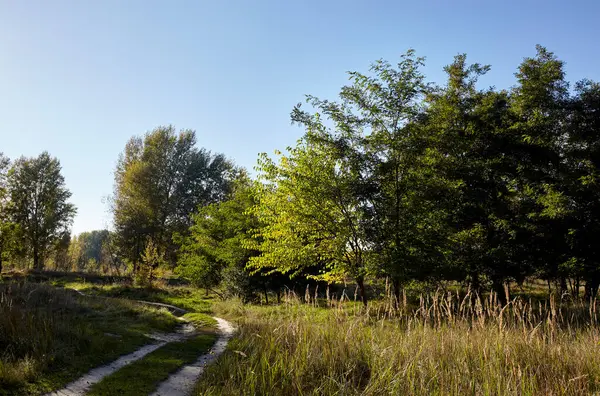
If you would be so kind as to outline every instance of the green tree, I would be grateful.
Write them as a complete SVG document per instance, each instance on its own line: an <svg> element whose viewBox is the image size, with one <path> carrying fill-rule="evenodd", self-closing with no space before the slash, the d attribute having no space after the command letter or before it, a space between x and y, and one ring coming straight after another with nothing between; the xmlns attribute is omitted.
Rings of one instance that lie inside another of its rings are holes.
<svg viewBox="0 0 600 396"><path fill-rule="evenodd" d="M10 250L11 244L14 240L15 226L10 217L10 202L11 204L8 188L8 173L10 162L8 158L1 153L0 154L0 274L3 266L3 262Z"/></svg>
<svg viewBox="0 0 600 396"><path fill-rule="evenodd" d="M566 180L567 192L572 208L568 217L568 234L567 238L572 254L572 260L575 264L569 274L577 278L582 277L586 280L585 297L587 301L596 297L600 281L600 247L596 241L600 233L600 224L598 220L600 213L600 133L600 83L584 80L576 85L575 96L572 100L570 115L568 125L569 132L568 136L567 155L569 171L569 176Z"/></svg>
<svg viewBox="0 0 600 396"><path fill-rule="evenodd" d="M192 224L192 215L198 207L223 200L229 190L232 166L222 154L214 155L203 149L197 149L195 132L186 129L177 134L173 126L157 128L142 137L134 137L128 143L119 159L115 174L115 189L112 204L117 244L122 255L133 264L136 272L149 238L168 263L174 265L176 261L176 246L173 242L173 235L177 233L185 235Z"/></svg>
<svg viewBox="0 0 600 396"><path fill-rule="evenodd" d="M361 223L367 241L363 244L369 247L369 254L377 256L375 273L390 277L397 297L399 297L401 283L410 279L425 279L435 274L443 260L440 249L443 244L443 227L444 209L439 191L445 187L443 181L438 178L431 164L435 159L428 150L430 142L422 121L425 115L424 99L431 89L420 70L425 60L416 56L414 50L409 50L395 67L386 61L380 60L371 65L370 74L349 72L351 84L342 88L340 94L340 102L323 101L309 96L309 103L331 121L337 132L331 139L332 153L347 163L351 163L355 176L353 193L360 201L359 209L364 214ZM297 107L293 115L295 120L309 126L311 118Z"/></svg>
<svg viewBox="0 0 600 396"><path fill-rule="evenodd" d="M68 202L71 194L65 185L64 178L61 173L61 167L58 159L52 157L46 151L35 158L21 157L15 161L8 175L8 187L11 203L10 211L12 219L19 227L19 235L26 247L28 253L33 260L33 268L38 270L43 269L45 259L63 235L69 232L69 228L76 212L74 205Z"/></svg>
<svg viewBox="0 0 600 396"><path fill-rule="evenodd" d="M72 265L79 270L86 270L98 271L102 265L106 266L110 265L110 258L106 257L108 253L105 246L109 241L111 233L107 230L94 230L89 232L83 232L73 237L71 241L70 254Z"/></svg>
<svg viewBox="0 0 600 396"><path fill-rule="evenodd" d="M524 209L524 217L526 244L521 244L521 258L529 262L531 266L539 269L538 273L550 279L555 277L564 278L565 274L560 271L561 264L569 259L567 240L567 232L565 220L568 210L565 194L565 178L568 172L565 160L569 100L568 84L565 80L564 64L545 48L538 45L536 56L525 58L521 64L516 75L518 83L511 92L511 111L514 121L510 129L517 142L513 147L512 154L516 167L516 180L520 192L521 204Z"/></svg>
<svg viewBox="0 0 600 396"><path fill-rule="evenodd" d="M449 262L446 278L469 281L475 290L479 290L483 279L490 280L501 290L505 274L499 272L508 262L513 233L512 213L510 208L514 195L511 185L513 176L504 159L507 142L506 130L510 124L507 118L508 108L507 92L482 91L476 88L478 78L489 70L489 66L477 64L467 65L466 55L459 55L444 69L448 77L446 85L432 90L427 99L427 116L424 123L430 137L430 149L435 155L433 165L438 175L444 180L447 187L444 193L446 215L444 220L452 231L448 237L446 256Z"/></svg>
<svg viewBox="0 0 600 396"><path fill-rule="evenodd" d="M212 290L222 283L226 293L239 296L247 301L253 298L255 291L265 292L273 286L277 275L270 274L252 273L247 267L250 258L259 254L249 244L250 232L259 228L258 218L249 212L254 203L254 189L252 183L245 172L241 172L235 179L232 191L227 200L200 208L198 213L194 215L194 224L188 237L180 239L181 248L179 261L178 272L191 281L197 286Z"/></svg>
<svg viewBox="0 0 600 396"><path fill-rule="evenodd" d="M152 239L149 238L146 245L140 261L139 270L135 274L136 284L144 286L150 285L153 279L155 270L164 264L164 254L159 249Z"/></svg>
<svg viewBox="0 0 600 396"><path fill-rule="evenodd" d="M364 279L368 272L368 240L365 235L361 196L354 192L361 184L360 162L351 157L340 155L336 152L335 135L324 126L318 114L302 119L308 130L295 148L288 148L289 155L281 155L277 163L264 154L260 158L258 168L263 184L253 211L262 226L255 232L256 248L262 255L250 258L250 266L258 270L279 272L294 277L317 265L321 268L314 278L331 282L349 277L358 283L363 303L367 303Z"/></svg>
<svg viewBox="0 0 600 396"><path fill-rule="evenodd" d="M71 237L69 232L64 232L61 236L55 243L55 246L52 248L53 254L51 257L52 264L54 269L59 270L70 270L71 264L69 252L70 252Z"/></svg>

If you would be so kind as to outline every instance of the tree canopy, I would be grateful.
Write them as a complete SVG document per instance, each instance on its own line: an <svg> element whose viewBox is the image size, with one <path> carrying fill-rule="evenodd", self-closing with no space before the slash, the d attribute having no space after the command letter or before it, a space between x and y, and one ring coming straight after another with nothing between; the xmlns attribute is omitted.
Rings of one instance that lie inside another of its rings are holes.
<svg viewBox="0 0 600 396"><path fill-rule="evenodd" d="M19 237L22 241L26 254L33 258L33 269L43 269L44 261L57 243L68 232L76 211L74 205L68 202L71 195L70 191L66 188L59 161L45 152L33 158L22 157L16 160L8 174L8 189L10 196L9 212L12 220L18 227Z"/></svg>
<svg viewBox="0 0 600 396"><path fill-rule="evenodd" d="M187 234L192 222L192 216L199 207L222 200L230 190L232 165L221 153L214 155L204 149L197 148L195 131L183 130L178 134L173 126L156 128L142 137L134 137L130 139L119 159L115 173L115 186L113 200L114 225L117 243L123 256L132 263L135 271L142 262L142 256L148 243L152 243L158 254L163 257L172 267L176 262L177 250L173 240L174 233Z"/></svg>

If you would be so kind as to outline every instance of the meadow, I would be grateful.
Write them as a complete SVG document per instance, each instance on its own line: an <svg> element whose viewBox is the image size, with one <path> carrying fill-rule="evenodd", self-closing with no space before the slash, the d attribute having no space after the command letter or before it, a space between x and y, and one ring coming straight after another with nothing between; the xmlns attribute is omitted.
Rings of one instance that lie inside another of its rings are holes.
<svg viewBox="0 0 600 396"><path fill-rule="evenodd" d="M214 314L232 321L238 331L225 353L200 378L195 391L197 395L378 395L404 394L563 395L590 394L600 390L600 318L597 301L586 302L568 295L550 294L542 282L529 283L506 296L507 304L495 293L478 295L455 285L444 290L405 289L398 301L389 293L371 301L366 309L360 301L308 294L301 297L291 292L285 293L280 304L244 304L238 299L223 300L188 286L170 286L164 282L148 287L138 287L109 278L92 280L79 277L59 277L6 280L0 284L2 315L0 321L0 342L4 351L0 363L0 394L38 394L60 387L92 368L131 351L148 342L147 334L156 331L171 332L177 324L176 318L166 310L138 304L131 300L146 300L182 306L189 310L184 316L203 331L199 336L180 343L168 344L139 361L109 376L91 389L91 394L103 395L148 393L172 372L208 349L214 340Z"/></svg>
<svg viewBox="0 0 600 396"><path fill-rule="evenodd" d="M246 306L232 301L214 304L215 311L226 317L235 318L239 329L238 337L230 344L230 349L215 366L211 367L198 383L196 395L238 395L241 388L246 395L392 395L405 394L428 395L434 394L521 395L561 395L590 394L598 391L600 376L600 335L596 300L590 304L561 300L553 295L545 301L515 297L505 306L498 305L498 296L491 294L484 297L448 292L422 296L415 301L401 300L397 310L391 301L377 301L366 310L351 302L321 301L317 304L303 304L295 296L287 296L284 304L277 306Z"/></svg>
<svg viewBox="0 0 600 396"><path fill-rule="evenodd" d="M210 347L215 339L215 321L206 313L209 303L203 299L191 298L196 292L187 288L134 288L122 282L116 284L111 277L92 277L90 283L88 278L66 273L46 274L33 273L25 276L21 274L10 274L0 281L0 386L0 394L13 395L25 394L34 395L58 389L96 367L110 362L147 344L155 342L150 336L154 333L171 333L182 323L165 308L149 306L132 301L145 299L149 301L181 304L189 311L183 317L194 324L201 334L185 342L169 344L150 355L142 364L152 361L155 368L152 379L157 382ZM109 384L132 383L130 376L119 381L119 377L106 379ZM101 395L107 385L100 385L93 391ZM145 377L132 384L150 383Z"/></svg>

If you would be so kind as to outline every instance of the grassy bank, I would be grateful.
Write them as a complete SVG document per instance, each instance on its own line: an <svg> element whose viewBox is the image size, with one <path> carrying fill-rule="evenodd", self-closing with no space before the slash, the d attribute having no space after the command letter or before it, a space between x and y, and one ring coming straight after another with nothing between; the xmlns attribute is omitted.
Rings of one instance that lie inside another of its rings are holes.
<svg viewBox="0 0 600 396"><path fill-rule="evenodd" d="M273 307L246 307L233 303L216 304L216 310L226 317L236 318L240 333L216 365L209 368L197 386L197 395L281 394L294 395L472 394L538 394L542 395L589 394L600 390L600 334L595 304L591 308L583 304L560 305L554 300L542 304L516 299L504 307L497 306L494 296L482 301L471 296L460 299L453 294L426 298L416 304L415 308L402 304L400 311L395 313L386 303L374 304L367 313L348 303L324 309L293 302Z"/></svg>
<svg viewBox="0 0 600 396"><path fill-rule="evenodd" d="M41 284L22 282L0 282L0 372L0 394L38 394L59 388L95 367L113 360L151 341L146 334L158 331L173 331L179 322L165 310L144 306L122 299L107 300L81 296L72 291Z"/></svg>
<svg viewBox="0 0 600 396"><path fill-rule="evenodd" d="M212 312L211 303L215 297L211 295L207 295L202 291L191 287L181 286L159 286L155 285L151 287L137 287L120 283L101 284L78 281L60 282L61 287L76 289L86 294L95 296L119 298L131 300L138 300L168 304L179 307L189 312L202 313L208 313Z"/></svg>

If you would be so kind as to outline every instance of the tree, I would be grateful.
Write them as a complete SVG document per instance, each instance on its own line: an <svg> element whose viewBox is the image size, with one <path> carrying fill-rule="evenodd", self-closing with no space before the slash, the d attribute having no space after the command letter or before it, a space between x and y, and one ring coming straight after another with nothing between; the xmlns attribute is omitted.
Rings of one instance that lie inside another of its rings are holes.
<svg viewBox="0 0 600 396"><path fill-rule="evenodd" d="M361 197L354 192L361 184L360 163L351 158L336 154L335 138L321 122L319 114L303 119L308 130L295 147L288 149L290 155L281 155L278 164L263 153L259 162L258 168L263 185L257 197L257 204L252 210L262 225L254 234L257 249L262 255L250 259L250 266L258 270L278 272L295 277L318 264L320 272L314 278L330 282L350 277L359 285L362 303L367 303L364 281L368 271L367 253L368 241L364 233L364 213L361 209Z"/></svg>
<svg viewBox="0 0 600 396"><path fill-rule="evenodd" d="M568 128L568 138L567 153L569 176L566 180L567 193L572 207L568 217L568 234L567 239L575 265L571 274L578 278L582 277L586 280L585 297L587 301L596 297L598 288L600 284L600 248L597 241L600 234L600 224L598 220L600 214L600 83L584 80L576 85L575 96L572 100Z"/></svg>
<svg viewBox="0 0 600 396"><path fill-rule="evenodd" d="M439 247L443 246L441 228L444 214L440 189L444 188L431 165L433 159L428 149L430 139L422 125L425 114L424 98L431 90L420 70L424 63L424 59L416 56L414 50L409 50L395 67L386 61L380 60L371 65L370 74L349 72L351 84L340 89L340 102L325 101L309 96L309 103L332 122L337 132L329 138L333 154L352 164L356 177L353 194L360 200L359 209L363 214L362 226L370 254L378 255L375 273L390 277L397 297L399 297L401 283L411 279L424 279L435 274L443 261ZM310 115L296 108L293 114L293 119L308 127L311 121Z"/></svg>
<svg viewBox="0 0 600 396"><path fill-rule="evenodd" d="M308 131L295 148L289 150L291 155L282 157L278 165L263 156L259 167L268 183L262 198L262 215L273 230L270 236L260 235L265 239L263 257L256 259L257 265L281 266L277 259L287 252L305 252L296 258L297 266L304 268L317 262L324 263L323 278L349 276L356 280L365 303L364 277L369 273L391 277L395 292L399 296L401 282L411 279L431 277L442 262L441 252L444 211L440 206L440 181L430 164L433 158L428 151L427 129L421 127L424 114L423 99L430 89L419 69L424 61L409 50L395 68L382 59L371 65L371 75L349 72L351 84L341 89L339 103L308 96L307 101L318 113L314 114L301 110L300 104L292 111L292 120L304 126ZM299 248L293 249L290 244L293 240ZM287 256L285 265L294 262Z"/></svg>
<svg viewBox="0 0 600 396"><path fill-rule="evenodd" d="M19 234L33 260L33 268L37 270L43 269L44 261L48 254L65 233L69 233L69 229L76 211L75 206L67 201L72 196L65 184L64 178L61 173L61 167L58 159L52 157L45 152L34 158L28 158L22 157L15 161L8 175L8 187L11 203L10 209L11 217L19 228Z"/></svg>
<svg viewBox="0 0 600 396"><path fill-rule="evenodd" d="M254 293L258 291L267 293L270 288L277 288L278 275L271 274L253 273L247 267L250 258L259 254L248 242L251 236L250 232L259 228L258 218L249 212L254 203L254 191L253 184L244 171L240 172L234 182L232 190L227 200L200 208L193 218L194 222L189 236L178 240L181 245L178 272L193 282L196 286L214 290L216 286L223 284L226 293L242 297L246 301L253 299Z"/></svg>
<svg viewBox="0 0 600 396"><path fill-rule="evenodd" d="M153 281L154 272L157 268L161 267L164 262L164 254L160 252L153 240L149 238L146 245L140 261L139 270L134 274L136 282L140 285L147 286Z"/></svg>
<svg viewBox="0 0 600 396"><path fill-rule="evenodd" d="M106 245L108 244L111 237L109 230L95 230L88 232L83 232L73 237L71 241L70 252L70 257L73 267L80 271L87 269L87 270L98 271L102 267L109 267L112 265Z"/></svg>
<svg viewBox="0 0 600 396"><path fill-rule="evenodd" d="M498 272L510 261L510 248L513 242L513 220L511 208L516 192L510 189L514 176L505 159L508 143L506 132L509 124L508 115L508 96L506 92L483 91L476 88L478 78L489 70L489 66L477 64L467 65L466 54L456 56L453 63L444 68L448 77L446 85L432 90L427 97L427 116L424 123L430 137L430 150L435 153L433 165L436 174L446 182L444 196L446 203L444 220L451 231L445 248L448 265L446 278L468 281L474 290L479 291L483 280L491 280L499 291L506 274Z"/></svg>
<svg viewBox="0 0 600 396"><path fill-rule="evenodd" d="M565 151L567 147L567 129L569 105L569 85L565 80L564 64L545 48L538 45L536 56L525 58L521 64L516 75L518 83L511 92L511 114L514 120L509 130L516 140L511 153L515 164L515 180L520 191L521 205L524 210L523 223L527 229L521 234L525 237L520 250L521 259L528 261L529 265L539 269L538 273L548 279L565 277L560 268L570 257L567 241L568 227L566 220L569 209L566 197L566 178L568 174Z"/></svg>
<svg viewBox="0 0 600 396"><path fill-rule="evenodd" d="M3 266L3 261L9 250L15 231L15 225L11 220L9 211L10 209L10 198L8 188L8 171L10 163L9 159L0 152L0 274Z"/></svg>
<svg viewBox="0 0 600 396"><path fill-rule="evenodd" d="M127 144L125 150L119 159L115 173L115 188L112 205L117 243L121 252L133 265L134 271L137 270L149 238L168 263L174 265L176 261L176 246L173 242L174 233L186 235L192 223L192 215L198 207L221 201L229 191L232 167L222 154L214 155L203 149L197 149L195 131L184 130L177 134L173 126L156 128L142 137L134 137Z"/></svg>
<svg viewBox="0 0 600 396"><path fill-rule="evenodd" d="M52 249L54 253L51 258L52 264L54 269L61 270L70 270L71 262L69 252L70 251L71 237L69 232L66 232L58 239Z"/></svg>

